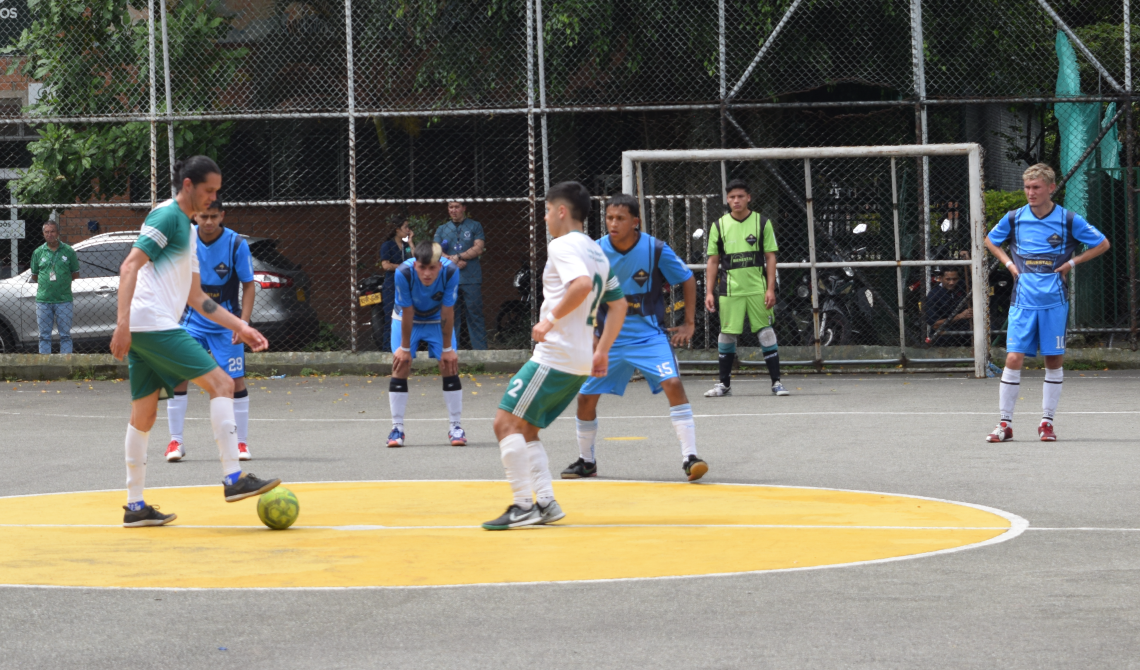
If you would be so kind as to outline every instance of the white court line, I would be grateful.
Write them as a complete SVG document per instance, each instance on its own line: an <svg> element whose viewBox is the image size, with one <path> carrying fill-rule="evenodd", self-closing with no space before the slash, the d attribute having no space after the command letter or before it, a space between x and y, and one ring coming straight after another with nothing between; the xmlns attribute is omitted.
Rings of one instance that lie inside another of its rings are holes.
<svg viewBox="0 0 1140 670"><path fill-rule="evenodd" d="M1078 531L1109 532L1115 531L1128 532L1140 532L1140 528L1120 528L1098 527L1031 527L1026 530L1043 531Z"/></svg>
<svg viewBox="0 0 1140 670"><path fill-rule="evenodd" d="M1010 527L962 527L946 526L924 527L900 526L862 526L771 524L559 524L550 528L582 529L603 528L737 528L760 529L817 529L840 530L950 530L954 531L991 530L1009 531ZM394 526L372 525L350 525L346 526L293 526L290 530L378 531L386 530L483 530L481 525L467 526ZM122 525L102 524L0 524L0 528L108 528L121 529ZM168 525L167 528L210 529L249 529L260 530L262 526L246 525Z"/></svg>

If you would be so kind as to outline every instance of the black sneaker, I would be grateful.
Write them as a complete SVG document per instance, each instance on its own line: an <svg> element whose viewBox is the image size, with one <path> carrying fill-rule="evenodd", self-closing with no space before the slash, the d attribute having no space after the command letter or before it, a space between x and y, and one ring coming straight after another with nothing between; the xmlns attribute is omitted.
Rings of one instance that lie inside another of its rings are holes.
<svg viewBox="0 0 1140 670"><path fill-rule="evenodd" d="M177 518L177 514L163 514L158 511L159 506L146 506L139 510L135 511L130 510L128 506L124 506L125 513L123 527L132 527L158 526L167 524Z"/></svg>
<svg viewBox="0 0 1140 670"><path fill-rule="evenodd" d="M281 483L281 479L263 480L250 473L243 473L239 479L233 484L225 484L224 489L225 501L230 502L235 502L246 498L260 495L276 487Z"/></svg>
<svg viewBox="0 0 1140 670"><path fill-rule="evenodd" d="M683 463L683 468L685 473L688 477L688 481L694 481L699 479L705 475L709 469L707 463L695 455L690 455L687 460Z"/></svg>
<svg viewBox="0 0 1140 670"><path fill-rule="evenodd" d="M505 530L523 526L541 524L543 520L539 507L535 504L528 510L524 510L517 505L511 504L499 518L482 524L483 528L489 530Z"/></svg>
<svg viewBox="0 0 1140 670"><path fill-rule="evenodd" d="M596 463L587 462L581 457L573 463L561 473L561 479L573 479L597 476L597 467Z"/></svg>

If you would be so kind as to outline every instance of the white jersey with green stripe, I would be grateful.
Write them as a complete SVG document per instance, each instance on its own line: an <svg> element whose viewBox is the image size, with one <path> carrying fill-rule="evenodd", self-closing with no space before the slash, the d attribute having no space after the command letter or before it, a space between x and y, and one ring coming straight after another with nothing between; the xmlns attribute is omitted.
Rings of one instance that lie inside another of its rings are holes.
<svg viewBox="0 0 1140 670"><path fill-rule="evenodd" d="M573 311L560 319L546 336L545 341L536 345L532 358L537 363L571 375L589 375L592 367L593 351L593 328L599 305L622 297L620 282L611 272L609 261L599 245L582 232L575 231L552 240L548 246L547 261L543 274L544 299L540 314L540 320L550 315L554 307L562 301L571 282L580 277L592 278L592 289L586 300Z"/></svg>
<svg viewBox="0 0 1140 670"><path fill-rule="evenodd" d="M142 250L150 259L139 272L130 310L130 331L135 332L165 331L177 329L187 303L194 273L198 270L196 244L191 240L192 224L175 200L168 200L155 207L147 216L134 247Z"/></svg>

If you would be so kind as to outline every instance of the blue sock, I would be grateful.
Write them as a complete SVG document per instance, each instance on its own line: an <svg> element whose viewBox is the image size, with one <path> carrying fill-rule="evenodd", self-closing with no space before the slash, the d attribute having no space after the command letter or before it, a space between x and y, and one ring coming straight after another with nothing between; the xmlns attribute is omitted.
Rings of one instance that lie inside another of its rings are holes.
<svg viewBox="0 0 1140 670"><path fill-rule="evenodd" d="M139 511L147 507L144 501L141 500L136 502L130 502L126 505L129 511Z"/></svg>
<svg viewBox="0 0 1140 670"><path fill-rule="evenodd" d="M243 473L239 470L225 476L223 481L227 485L231 485L237 482Z"/></svg>

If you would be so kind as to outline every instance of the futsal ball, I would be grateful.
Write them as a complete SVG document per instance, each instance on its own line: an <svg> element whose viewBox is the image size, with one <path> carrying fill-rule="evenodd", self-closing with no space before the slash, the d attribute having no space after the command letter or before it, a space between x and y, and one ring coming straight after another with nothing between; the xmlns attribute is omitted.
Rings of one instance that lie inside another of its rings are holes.
<svg viewBox="0 0 1140 670"><path fill-rule="evenodd" d="M260 497L257 508L259 518L269 529L282 530L289 528L296 520L299 514L299 502L294 493L284 487L278 486Z"/></svg>

